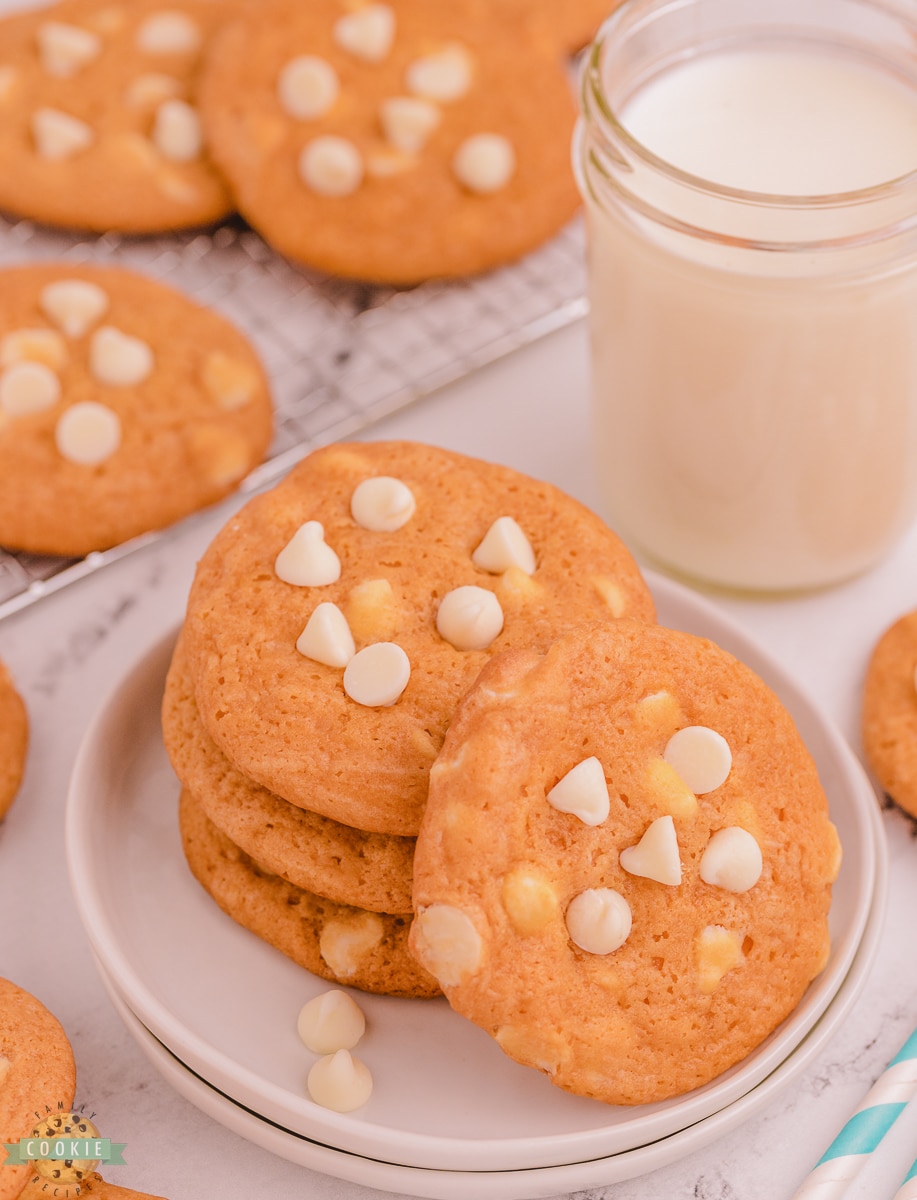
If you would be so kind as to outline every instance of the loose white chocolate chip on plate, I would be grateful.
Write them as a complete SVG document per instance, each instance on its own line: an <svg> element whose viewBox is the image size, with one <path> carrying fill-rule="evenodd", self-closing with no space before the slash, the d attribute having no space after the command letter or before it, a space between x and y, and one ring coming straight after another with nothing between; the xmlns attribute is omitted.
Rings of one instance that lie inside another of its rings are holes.
<svg viewBox="0 0 917 1200"><path fill-rule="evenodd" d="M314 1102L333 1111L343 1113L350 1112L366 1104L371 1096L373 1084L372 1077L364 1063L351 1055L347 1049L341 1049L322 1058L310 1070L307 1081L309 1094Z"/></svg>
<svg viewBox="0 0 917 1200"><path fill-rule="evenodd" d="M97 465L111 456L119 447L121 440L121 424L118 415L108 407L92 401L76 403L63 413L56 426L55 439L58 450L63 457L76 464L90 466Z"/></svg>
<svg viewBox="0 0 917 1200"><path fill-rule="evenodd" d="M700 879L709 884L737 894L745 893L757 883L763 870L763 862L761 850L755 838L742 827L734 826L718 830L712 835L702 856L699 868Z"/></svg>
<svg viewBox="0 0 917 1200"><path fill-rule="evenodd" d="M536 568L535 555L530 542L518 523L512 517L504 516L495 520L472 555L472 563L481 569L493 574L502 574L513 566L532 576Z"/></svg>
<svg viewBox="0 0 917 1200"><path fill-rule="evenodd" d="M337 554L324 540L324 528L319 521L308 521L301 526L277 556L274 566L275 573L284 582L298 586L326 586L337 581L341 572L341 563Z"/></svg>
<svg viewBox="0 0 917 1200"><path fill-rule="evenodd" d="M203 136L198 112L186 101L179 99L169 99L160 104L156 110L151 137L154 144L163 156L173 162L186 163L199 158L203 147Z"/></svg>
<svg viewBox="0 0 917 1200"><path fill-rule="evenodd" d="M25 361L40 363L55 370L59 369L67 362L68 354L66 344L61 336L56 331L43 328L16 330L4 336L0 342L0 366L6 366Z"/></svg>
<svg viewBox="0 0 917 1200"><path fill-rule="evenodd" d="M184 54L196 51L201 46L202 36L199 27L187 14L176 10L163 10L152 14L143 21L136 33L136 45L141 51L151 54Z"/></svg>
<svg viewBox="0 0 917 1200"><path fill-rule="evenodd" d="M72 77L101 53L102 43L98 35L79 26L48 19L39 25L36 35L42 65L49 74L62 78Z"/></svg>
<svg viewBox="0 0 917 1200"><path fill-rule="evenodd" d="M407 655L401 647L391 642L378 642L366 647L353 656L345 668L343 682L345 693L355 702L367 707L389 707L398 700L407 686L410 676L410 663Z"/></svg>
<svg viewBox="0 0 917 1200"><path fill-rule="evenodd" d="M637 844L621 851L619 859L621 867L630 874L672 886L681 884L682 872L677 837L672 816L666 815L652 822Z"/></svg>
<svg viewBox="0 0 917 1200"><path fill-rule="evenodd" d="M581 761L569 771L548 792L546 798L549 804L558 811L574 815L586 825L597 826L607 819L610 807L609 795L602 764L594 755Z"/></svg>
<svg viewBox="0 0 917 1200"><path fill-rule="evenodd" d="M327 666L341 668L346 667L356 652L354 640L346 619L338 606L330 602L322 602L314 610L296 643L297 650L305 657Z"/></svg>
<svg viewBox="0 0 917 1200"><path fill-rule="evenodd" d="M340 88L338 76L333 67L324 59L311 55L300 55L287 62L280 72L277 83L277 96L281 106L288 115L300 119L314 119L320 117L330 109L338 98Z"/></svg>
<svg viewBox="0 0 917 1200"><path fill-rule="evenodd" d="M403 527L412 517L417 506L412 492L402 481L388 476L379 476L364 480L355 489L351 498L351 513L358 526L376 532L393 532Z"/></svg>
<svg viewBox="0 0 917 1200"><path fill-rule="evenodd" d="M613 952L622 946L629 936L632 925L632 916L630 908L624 897L613 889L602 888L584 890L572 900L566 911L566 926L571 939L579 948L596 955L605 955Z"/></svg>
<svg viewBox="0 0 917 1200"><path fill-rule="evenodd" d="M0 377L0 410L11 416L20 416L41 411L53 406L60 399L61 387L57 375L43 363L24 361L12 365L5 369Z"/></svg>
<svg viewBox="0 0 917 1200"><path fill-rule="evenodd" d="M504 615L499 601L492 591L472 585L465 585L451 591L444 596L437 611L436 627L441 636L459 651L483 650L489 647L502 630L504 622Z"/></svg>
<svg viewBox="0 0 917 1200"><path fill-rule="evenodd" d="M417 154L423 149L433 131L440 123L443 115L434 103L419 97L399 97L384 99L379 108L380 122L384 136L393 147L407 154Z"/></svg>
<svg viewBox="0 0 917 1200"><path fill-rule="evenodd" d="M301 1010L297 1022L298 1034L307 1048L322 1055L332 1054L341 1049L350 1050L357 1044L365 1031L366 1022L363 1012L349 994L337 989L322 993L306 1003Z"/></svg>
<svg viewBox="0 0 917 1200"><path fill-rule="evenodd" d="M453 158L453 171L459 182L469 190L477 194L486 195L494 193L506 186L514 173L516 164L515 152L511 142L502 135L493 133L479 133L469 137L460 144Z"/></svg>
<svg viewBox="0 0 917 1200"><path fill-rule="evenodd" d="M127 106L134 108L155 108L165 100L179 98L183 95L185 88L180 80L162 73L150 72L136 77L127 87L124 93L124 101Z"/></svg>
<svg viewBox="0 0 917 1200"><path fill-rule="evenodd" d="M95 134L88 124L60 110L49 107L42 107L35 110L31 119L31 129L37 152L43 158L54 161L67 159L73 157L91 146L95 139Z"/></svg>
<svg viewBox="0 0 917 1200"><path fill-rule="evenodd" d="M702 795L714 790L724 783L731 771L732 759L730 747L722 735L705 726L689 726L676 732L668 741L663 756L666 762L672 767L695 794Z"/></svg>
<svg viewBox="0 0 917 1200"><path fill-rule="evenodd" d="M426 969L445 987L458 985L475 973L480 966L483 954L483 945L481 937L470 918L463 911L450 905L434 904L418 913L414 918L413 933L416 951Z"/></svg>
<svg viewBox="0 0 917 1200"><path fill-rule="evenodd" d="M40 293L39 302L42 310L68 337L75 338L82 337L109 308L108 294L99 286L88 281L74 279L56 281L45 286Z"/></svg>
<svg viewBox="0 0 917 1200"><path fill-rule="evenodd" d="M466 95L471 86L473 71L470 55L461 44L453 43L437 52L414 60L407 68L405 79L408 90L415 95L431 101L446 103L457 100Z"/></svg>
<svg viewBox="0 0 917 1200"><path fill-rule="evenodd" d="M140 384L151 374L154 364L153 352L149 345L141 339L131 336L112 326L102 326L94 333L90 342L89 364L92 375L100 383L112 386L132 386Z"/></svg>
<svg viewBox="0 0 917 1200"><path fill-rule="evenodd" d="M395 14L392 8L385 4L375 3L339 17L334 26L332 34L337 45L348 53L364 61L374 63L381 62L388 54L393 43L395 32Z"/></svg>
<svg viewBox="0 0 917 1200"><path fill-rule="evenodd" d="M319 942L320 953L335 975L345 978L354 975L367 955L383 942L385 929L382 919L377 913L364 912L348 919L329 920L321 930Z"/></svg>
<svg viewBox="0 0 917 1200"><path fill-rule="evenodd" d="M314 139L303 148L299 157L298 166L300 178L311 190L320 195L330 197L344 197L356 191L362 182L364 173L363 158L354 143L345 138L334 135L325 135Z"/></svg>

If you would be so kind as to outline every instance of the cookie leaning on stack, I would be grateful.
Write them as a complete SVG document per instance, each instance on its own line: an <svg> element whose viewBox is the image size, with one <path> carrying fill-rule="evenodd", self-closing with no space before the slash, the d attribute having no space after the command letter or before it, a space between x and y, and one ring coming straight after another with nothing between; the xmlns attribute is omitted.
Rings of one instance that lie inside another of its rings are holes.
<svg viewBox="0 0 917 1200"><path fill-rule="evenodd" d="M903 616L885 631L875 646L868 665L862 704L862 737L867 760L883 789L905 812L917 818L917 610Z"/></svg>
<svg viewBox="0 0 917 1200"><path fill-rule="evenodd" d="M17 794L23 777L28 746L29 734L28 716L24 704L15 687L7 669L0 662L0 822L4 818Z"/></svg>

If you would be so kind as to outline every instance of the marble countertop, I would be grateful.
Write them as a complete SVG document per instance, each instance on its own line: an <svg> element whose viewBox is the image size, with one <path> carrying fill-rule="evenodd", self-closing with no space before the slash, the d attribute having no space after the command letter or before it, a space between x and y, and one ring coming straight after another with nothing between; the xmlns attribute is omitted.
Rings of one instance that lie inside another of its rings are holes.
<svg viewBox="0 0 917 1200"><path fill-rule="evenodd" d="M73 904L64 859L64 809L71 766L93 712L138 653L180 619L197 558L238 501L191 521L134 555L0 622L0 656L11 669L31 713L32 741L24 788L0 831L0 972L36 994L60 1018L73 1043L78 1065L78 1099L96 1112L104 1135L128 1144L126 1167L108 1169L111 1181L178 1200L247 1200L255 1196L303 1195L315 1200L363 1200L381 1193L312 1172L279 1159L233 1135L174 1093L142 1056L106 999ZM882 812L890 853L889 902L883 935L866 987L845 1023L813 1066L758 1116L700 1152L641 1178L588 1191L589 1200L770 1200L790 1196L917 1022L917 965L912 924L917 905L917 838L914 824L894 809ZM590 455L586 336L579 324L529 347L366 431L367 438L405 437L429 441L508 464L556 483L593 507L600 507ZM917 606L917 525L890 557L868 574L840 587L798 597L746 598L709 593L710 597L792 673L858 750L858 708L863 671L874 640L897 616ZM849 1192L850 1200L890 1200L917 1152L917 1112L907 1111ZM53 930L53 953L35 934Z"/></svg>

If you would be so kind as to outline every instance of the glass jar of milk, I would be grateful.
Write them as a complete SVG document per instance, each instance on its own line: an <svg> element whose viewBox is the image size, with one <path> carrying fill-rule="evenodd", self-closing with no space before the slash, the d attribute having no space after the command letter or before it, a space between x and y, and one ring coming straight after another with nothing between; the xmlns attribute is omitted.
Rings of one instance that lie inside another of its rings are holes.
<svg viewBox="0 0 917 1200"><path fill-rule="evenodd" d="M730 586L771 590L819 586L848 578L872 565L917 514L917 9L911 0L626 0L603 28L584 65L581 118L573 154L587 210L595 427L600 480L611 524L637 551L690 576Z"/></svg>

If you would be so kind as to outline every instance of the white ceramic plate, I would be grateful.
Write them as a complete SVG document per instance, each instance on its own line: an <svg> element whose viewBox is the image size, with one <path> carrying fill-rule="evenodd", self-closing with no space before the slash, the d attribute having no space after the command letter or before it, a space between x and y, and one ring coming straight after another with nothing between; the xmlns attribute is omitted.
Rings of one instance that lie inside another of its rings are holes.
<svg viewBox="0 0 917 1200"><path fill-rule="evenodd" d="M175 813L178 788L161 744L159 708L172 638L159 643L128 671L88 730L73 773L67 816L68 854L75 897L95 953L133 1014L188 1067L232 1099L284 1128L338 1149L404 1166L440 1170L501 1171L550 1167L618 1154L670 1135L716 1113L753 1089L787 1059L831 1003L855 958L872 903L876 877L875 793L846 743L778 665L708 603L671 580L649 575L662 623L713 638L766 678L791 711L818 766L846 852L831 911L832 956L794 1014L743 1063L686 1097L631 1109L610 1107L561 1092L540 1075L509 1060L484 1032L453 1014L444 1001L412 1001L360 995L371 1030L359 1048L376 1081L372 1100L355 1114L336 1114L315 1105L306 1097L305 1077L314 1059L298 1041L294 1026L301 1004L328 987L228 919L194 881L183 860Z"/></svg>

